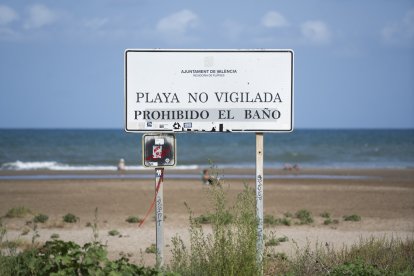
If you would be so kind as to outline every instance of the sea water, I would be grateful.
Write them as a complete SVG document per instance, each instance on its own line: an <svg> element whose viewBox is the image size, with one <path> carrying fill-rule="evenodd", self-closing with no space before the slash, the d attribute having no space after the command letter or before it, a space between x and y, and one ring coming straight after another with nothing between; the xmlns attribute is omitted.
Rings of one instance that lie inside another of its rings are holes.
<svg viewBox="0 0 414 276"><path fill-rule="evenodd" d="M45 130L39 129L1 129L0 134L0 170L116 170L119 159L123 158L126 162L127 169L142 169L142 134L126 133L121 129L100 130L74 129ZM311 130L299 129L289 133L264 133L264 164L266 168L282 168L287 165L296 165L303 168L414 168L414 130ZM177 169L208 167L211 161L220 168L232 167L237 168L253 168L255 164L255 133L181 133L176 135L177 143Z"/></svg>

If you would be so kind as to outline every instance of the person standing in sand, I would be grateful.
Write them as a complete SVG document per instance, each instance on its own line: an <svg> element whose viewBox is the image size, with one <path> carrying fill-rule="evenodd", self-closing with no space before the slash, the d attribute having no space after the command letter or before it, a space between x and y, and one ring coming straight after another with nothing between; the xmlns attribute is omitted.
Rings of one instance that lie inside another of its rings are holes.
<svg viewBox="0 0 414 276"><path fill-rule="evenodd" d="M209 173L208 169L204 169L202 172L202 181L204 185L211 185L213 181L212 180Z"/></svg>
<svg viewBox="0 0 414 276"><path fill-rule="evenodd" d="M216 176L211 176L209 170L207 169L203 169L202 174L202 183L205 185L219 185L220 187L220 178Z"/></svg>
<svg viewBox="0 0 414 276"><path fill-rule="evenodd" d="M125 162L123 158L122 157L119 161L117 168L118 171L124 171L126 169L125 166Z"/></svg>

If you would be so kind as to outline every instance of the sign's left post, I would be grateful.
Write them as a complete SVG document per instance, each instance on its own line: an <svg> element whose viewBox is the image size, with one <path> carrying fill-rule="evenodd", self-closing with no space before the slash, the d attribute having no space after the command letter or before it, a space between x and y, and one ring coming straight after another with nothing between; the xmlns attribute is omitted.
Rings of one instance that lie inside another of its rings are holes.
<svg viewBox="0 0 414 276"><path fill-rule="evenodd" d="M156 268L162 268L164 264L164 220L163 197L163 186L164 168L155 168L155 187L156 201L155 205L156 235Z"/></svg>
<svg viewBox="0 0 414 276"><path fill-rule="evenodd" d="M171 134L146 134L142 136L143 162L144 167L155 168L155 211L156 233L156 266L159 270L163 267L164 263L164 206L163 201L164 167L175 166L176 162L176 142L175 135Z"/></svg>

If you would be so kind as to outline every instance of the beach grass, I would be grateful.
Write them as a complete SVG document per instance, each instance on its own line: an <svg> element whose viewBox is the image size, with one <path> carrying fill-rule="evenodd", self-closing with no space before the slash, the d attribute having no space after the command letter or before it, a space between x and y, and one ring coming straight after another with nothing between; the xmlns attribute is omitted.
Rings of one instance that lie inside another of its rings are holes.
<svg viewBox="0 0 414 276"><path fill-rule="evenodd" d="M209 188L208 193L211 205L211 210L209 214L209 218L211 225L212 233L206 233L200 222L199 217L195 217L188 206L190 221L190 244L186 245L182 238L177 236L172 239L172 259L168 269L181 275L258 275L261 266L256 264L256 251L257 223L255 215L255 202L254 191L246 185L243 192L238 195L234 206L229 206L224 190L221 185L214 185Z"/></svg>
<svg viewBox="0 0 414 276"><path fill-rule="evenodd" d="M7 218L23 218L27 216L28 215L32 214L32 212L29 208L22 206L17 206L19 207L14 207L9 210L8 211L5 216Z"/></svg>
<svg viewBox="0 0 414 276"><path fill-rule="evenodd" d="M33 229L34 237L31 243L20 238L12 240L5 239L7 230L0 221L0 275L48 275L52 273L90 275L96 274L109 275L156 275L160 273L167 275L260 275L260 270L256 264L256 239L257 235L254 202L254 192L248 188L237 196L237 201L233 206L229 206L223 189L219 187L214 187L209 191L213 206L210 212L212 233L204 232L202 225L196 221L190 209L190 246L177 236L172 239L172 249L173 257L170 263L161 271L151 267L139 266L129 261L126 256L116 260L108 259L108 247L95 241L80 245L70 241L66 242L59 240L59 234L52 234L51 240L42 245L35 242L36 228ZM267 242L263 262L264 267L263 275L414 275L414 240L389 237L360 239L358 243L337 248L329 244L309 243L302 247L296 246L295 252L291 255L275 251L274 247L290 239L285 236L278 237L272 232ZM155 254L155 243L144 251L149 254ZM233 214L231 223L227 223L227 213Z"/></svg>
<svg viewBox="0 0 414 276"><path fill-rule="evenodd" d="M273 210L272 220L279 223L265 225L265 232L270 230L275 232L274 237L265 238L266 246L263 262L265 275L414 275L414 240L410 239L392 237L388 234L382 238L378 238L378 231L365 231L364 239L356 240L359 234L347 236L346 246L332 239L327 239L329 243L318 243L311 236L308 245L303 245L303 240L299 240L295 247L295 235L289 232L301 231L306 234L308 230L323 233L339 232L338 236L346 231L358 229L371 221L373 216L362 209L336 209L329 205L317 208L310 204L301 202L301 206L291 205L282 209L268 208L269 215ZM90 269L89 274L115 275L119 274L130 275L122 267L129 269L139 262L135 256L133 261L125 260L129 257L129 252L122 255L116 245L129 240L112 238L105 235L109 229L118 229L123 233L132 230L125 221L129 214L133 214L137 211L131 208L127 211L116 213L118 220L113 223L115 216L109 217L105 214L102 225L105 229L103 239L111 241L103 246L96 243L97 237L89 243L81 245L84 239L78 239L68 236L68 231L79 231L85 238L84 223L72 227L61 220L67 209L59 210L47 214L51 217L45 225L38 224L42 244L30 243L30 235L36 236L36 224L33 220L35 212L30 213L21 219L10 219L3 216L3 222L9 224L8 228L13 234L1 235L7 229L1 226L0 217L0 275L49 275L53 273L68 274L71 269L86 271ZM190 267L199 269L200 275L212 275L207 272L218 275L231 275L231 267L237 267L238 275L260 275L248 268L244 269L240 263L244 260L255 267L255 250L256 235L253 229L257 227L257 220L250 220L250 215L239 215L244 212L235 199L235 190L239 193L242 188L230 190L224 187L203 187L210 197L211 208L197 206L199 199L193 201L195 213L188 209L190 220L193 224L187 229L190 233L194 230L189 239L177 237L173 240L177 243L168 247L177 253L162 271L155 270L152 266L144 268L148 271L173 275ZM297 210L302 208L310 213L302 218L310 217L316 220L310 224L300 225L301 217L295 212L287 212L280 216L285 210ZM89 209L85 211L71 207L71 211L80 216L84 222L90 220ZM349 215L363 216L364 220L359 223L345 222L345 214ZM64 240L77 240L79 244L59 241L60 237L50 235L55 232L60 234ZM328 220L327 225L338 224L338 230L332 230L319 224ZM207 225L195 219L203 215L210 221ZM289 228L280 223L284 219L289 219L293 225ZM36 205L25 203L26 208L37 209L47 210ZM25 227L33 227L28 236L21 236ZM74 260L64 264L54 258L57 254L65 260ZM150 264L154 254L145 255L145 262ZM226 212L232 216L231 222L225 224ZM177 269L172 269L171 262L179 260ZM215 192L224 194L215 201L213 196ZM97 221L88 225L97 232ZM84 258L88 259L93 265L85 267ZM209 256L206 260L197 257L197 254ZM172 224L177 219L174 213L171 217ZM45 272L47 265L55 270ZM147 245L140 240L143 251ZM291 249L293 243L294 251L285 251L286 247ZM48 238L53 239L49 245L45 244ZM59 228L64 226L70 228L61 230L52 228ZM16 205L10 203L5 210ZM222 264L220 258L227 261L227 264ZM255 196L253 190L247 197ZM282 244L284 239L288 239L288 244ZM180 226L185 219L181 215ZM30 219L30 225L23 224ZM46 260L44 253L51 258ZM200 251L193 253L192 248ZM243 191L237 198L243 197ZM66 249L76 255L70 255ZM372 238L365 238L372 233ZM122 261L117 256L125 257ZM255 217L255 207L252 212ZM61 223L55 225L54 221ZM382 194L381 190L376 194Z"/></svg>
<svg viewBox="0 0 414 276"><path fill-rule="evenodd" d="M344 246L338 250L327 244L315 244L314 247L309 244L301 248L297 246L295 254L291 257L281 258L269 255L265 274L272 275L355 275L414 275L414 240L410 239L404 240L392 238L372 238L362 239L358 242L348 247Z"/></svg>

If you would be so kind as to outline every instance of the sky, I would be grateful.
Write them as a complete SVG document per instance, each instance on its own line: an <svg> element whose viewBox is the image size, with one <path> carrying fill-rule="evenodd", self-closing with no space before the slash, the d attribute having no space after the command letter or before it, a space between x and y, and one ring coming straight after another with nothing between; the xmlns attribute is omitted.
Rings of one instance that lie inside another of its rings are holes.
<svg viewBox="0 0 414 276"><path fill-rule="evenodd" d="M124 51L131 48L206 49L293 49L295 54L294 69L294 128L414 128L414 0L293 0L289 1L273 0L211 0L207 1L183 0L66 0L32 1L0 0L0 128L124 128Z"/></svg>

